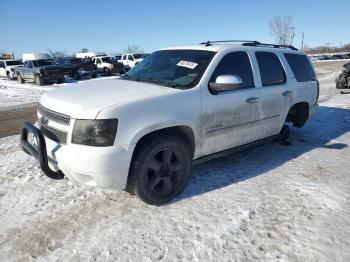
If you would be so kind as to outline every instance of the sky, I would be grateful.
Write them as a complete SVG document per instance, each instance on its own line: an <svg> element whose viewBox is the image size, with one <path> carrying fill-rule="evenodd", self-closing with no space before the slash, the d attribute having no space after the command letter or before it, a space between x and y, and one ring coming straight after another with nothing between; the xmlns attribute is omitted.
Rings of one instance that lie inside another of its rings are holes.
<svg viewBox="0 0 350 262"><path fill-rule="evenodd" d="M275 42L270 34L269 23L274 16L291 14L296 31L294 45L300 48L302 31L305 33L305 43L309 46L324 45L328 42L334 46L350 42L349 12L350 8L350 0L292 0L287 1L281 0L236 0L227 1L213 0L152 0L145 1L137 0L130 1L104 0L64 0L54 1L34 0L30 1L12 0L0 0L0 15L2 23L0 34L0 51L7 51L14 52L16 57L20 57L25 52L46 52L48 48L54 51L63 51L68 54L79 51L83 48L87 48L91 51L103 51L108 53L121 51L131 44L140 45L146 52L151 52L163 47L186 44L194 44L208 40L230 40L234 39L255 40L262 42Z"/></svg>

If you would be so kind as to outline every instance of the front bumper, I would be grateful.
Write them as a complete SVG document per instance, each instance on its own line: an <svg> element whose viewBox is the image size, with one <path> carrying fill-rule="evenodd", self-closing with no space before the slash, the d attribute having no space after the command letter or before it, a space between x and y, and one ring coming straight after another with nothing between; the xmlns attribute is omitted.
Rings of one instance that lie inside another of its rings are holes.
<svg viewBox="0 0 350 262"><path fill-rule="evenodd" d="M25 123L22 128L21 139L21 145L24 151L38 160L43 171L48 177L56 179L61 179L65 176L72 181L91 186L106 188L125 189L134 145L125 147L120 146L102 147L94 147L67 143L67 145L60 144L44 136L37 127L30 123ZM38 144L37 149L32 146L28 141L28 133L32 133Z"/></svg>

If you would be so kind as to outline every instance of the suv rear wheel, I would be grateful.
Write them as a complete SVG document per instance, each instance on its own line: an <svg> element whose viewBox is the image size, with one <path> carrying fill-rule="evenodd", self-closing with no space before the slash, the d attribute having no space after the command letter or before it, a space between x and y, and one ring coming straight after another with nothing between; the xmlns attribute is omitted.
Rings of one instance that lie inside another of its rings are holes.
<svg viewBox="0 0 350 262"><path fill-rule="evenodd" d="M130 169L128 185L129 189L148 204L159 205L169 201L182 192L188 181L191 174L192 160L192 154L190 146L180 137L165 135L158 135L156 138L150 139L144 142L134 156Z"/></svg>

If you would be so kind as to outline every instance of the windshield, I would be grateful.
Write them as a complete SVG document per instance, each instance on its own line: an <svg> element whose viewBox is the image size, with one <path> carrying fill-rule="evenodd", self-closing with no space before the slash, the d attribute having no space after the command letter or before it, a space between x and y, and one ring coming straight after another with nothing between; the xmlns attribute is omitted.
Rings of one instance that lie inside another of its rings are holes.
<svg viewBox="0 0 350 262"><path fill-rule="evenodd" d="M34 60L33 62L32 60L34 67L36 67L49 65L53 65L50 61L46 60Z"/></svg>
<svg viewBox="0 0 350 262"><path fill-rule="evenodd" d="M133 54L133 57L136 59L140 59L144 58L149 54Z"/></svg>
<svg viewBox="0 0 350 262"><path fill-rule="evenodd" d="M151 82L166 86L184 88L191 88L197 83L207 67L215 53L211 51L199 50L161 50L153 53L139 63L126 74L124 78L127 79L144 82Z"/></svg>
<svg viewBox="0 0 350 262"><path fill-rule="evenodd" d="M104 57L100 59L104 62L108 62L107 63L113 62L111 57Z"/></svg>
<svg viewBox="0 0 350 262"><path fill-rule="evenodd" d="M17 60L13 61L6 61L6 65L9 66L19 65L23 65L23 62L20 60Z"/></svg>

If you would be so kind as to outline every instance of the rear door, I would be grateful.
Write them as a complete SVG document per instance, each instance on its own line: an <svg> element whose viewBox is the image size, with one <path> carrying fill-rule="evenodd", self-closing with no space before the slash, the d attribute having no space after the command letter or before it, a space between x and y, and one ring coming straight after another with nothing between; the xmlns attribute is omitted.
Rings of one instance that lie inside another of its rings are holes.
<svg viewBox="0 0 350 262"><path fill-rule="evenodd" d="M257 139L260 139L278 134L280 131L286 119L287 114L293 100L293 93L292 86L289 82L286 75L285 70L279 56L276 53L268 51L256 51L255 54L256 63L258 67L256 71L259 72L260 77L259 90L259 101L261 109L260 114L260 122L259 131L257 134Z"/></svg>
<svg viewBox="0 0 350 262"><path fill-rule="evenodd" d="M228 91L217 94L212 94L207 86L202 86L202 114L203 132L202 153L206 155L224 150L252 142L256 140L256 133L258 132L260 111L259 102L259 91L255 86L253 73L252 69L251 60L247 52L243 50L238 50L224 55L214 71L207 85L211 82L215 82L216 78L221 75L234 75L240 77L243 83L240 89L232 91Z"/></svg>
<svg viewBox="0 0 350 262"><path fill-rule="evenodd" d="M29 79L33 79L35 78L34 73L34 66L32 61L28 61L28 68L26 68L25 75L25 77Z"/></svg>
<svg viewBox="0 0 350 262"><path fill-rule="evenodd" d="M28 79L28 72L30 69L30 61L28 60L26 61L25 61L23 66L21 70L22 72L22 77L26 79L27 77Z"/></svg>

